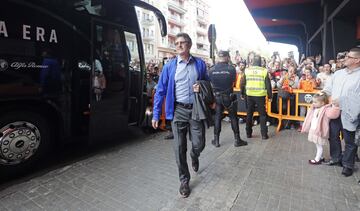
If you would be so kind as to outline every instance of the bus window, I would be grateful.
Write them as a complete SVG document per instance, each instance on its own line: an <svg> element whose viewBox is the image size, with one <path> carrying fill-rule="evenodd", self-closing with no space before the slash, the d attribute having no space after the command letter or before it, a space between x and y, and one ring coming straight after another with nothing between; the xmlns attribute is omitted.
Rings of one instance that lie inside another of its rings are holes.
<svg viewBox="0 0 360 211"><path fill-rule="evenodd" d="M140 64L140 60L138 47L136 35L134 33L126 32L125 33L125 37L127 45L128 50L129 62L129 66L133 68L134 70L139 72L141 71Z"/></svg>
<svg viewBox="0 0 360 211"><path fill-rule="evenodd" d="M97 42L95 45L97 48L95 52L95 57L98 51L100 52L102 60L103 72L108 82L109 88L111 90L117 90L119 91L125 89L125 83L127 76L128 78L125 64L126 58L124 54L123 43L121 43L121 38L120 29L116 27L110 25L102 26L97 25L95 29L103 31L100 34L98 30L96 34L102 36L96 38Z"/></svg>

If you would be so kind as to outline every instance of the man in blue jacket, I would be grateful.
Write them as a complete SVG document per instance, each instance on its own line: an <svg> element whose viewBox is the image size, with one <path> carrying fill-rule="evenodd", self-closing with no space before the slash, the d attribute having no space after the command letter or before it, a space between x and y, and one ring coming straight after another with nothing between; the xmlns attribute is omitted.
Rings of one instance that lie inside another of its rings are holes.
<svg viewBox="0 0 360 211"><path fill-rule="evenodd" d="M199 156L205 146L205 128L203 122L191 119L192 113L192 108L194 100L194 93L200 91L200 86L195 82L198 80L209 80L206 70L206 65L204 61L199 58L193 57L190 53L192 42L190 36L185 33L180 33L176 35L176 50L178 55L165 64L159 79L154 99L152 126L156 129L158 126L162 108L163 101L165 98L165 119L172 121L172 128L174 135L174 140L173 144L181 183L179 191L181 196L185 198L189 196L190 192L189 184L190 178L186 157L187 147L187 141L186 136L188 130L192 146L190 154L192 160L192 168L197 173L199 166Z"/></svg>

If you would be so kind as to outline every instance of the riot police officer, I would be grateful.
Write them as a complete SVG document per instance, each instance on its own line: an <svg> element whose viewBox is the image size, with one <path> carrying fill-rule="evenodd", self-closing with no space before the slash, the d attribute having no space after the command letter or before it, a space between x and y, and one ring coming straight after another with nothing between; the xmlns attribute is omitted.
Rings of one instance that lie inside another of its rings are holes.
<svg viewBox="0 0 360 211"><path fill-rule="evenodd" d="M219 62L210 69L209 77L213 86L216 101L215 112L214 138L211 143L216 147L220 146L219 142L219 138L221 130L221 121L224 116L223 115L224 109L226 109L231 120L231 126L234 133L235 140L234 145L236 147L240 146L247 145L246 141L241 140L239 132L239 129L237 113L237 103L236 96L233 92L233 86L235 82L236 78L236 71L233 66L229 65L230 57L228 51L219 51L218 56Z"/></svg>
<svg viewBox="0 0 360 211"><path fill-rule="evenodd" d="M265 108L266 98L266 94L268 97L268 99L271 103L272 97L272 90L270 81L267 69L261 67L261 58L259 55L255 55L253 59L250 62L250 67L245 69L245 75L242 79L241 86L241 92L243 98L246 92L247 111L246 128L247 138L252 138L252 120L256 105L260 116L260 122L262 139L268 139L268 132L266 124L266 118L267 116Z"/></svg>

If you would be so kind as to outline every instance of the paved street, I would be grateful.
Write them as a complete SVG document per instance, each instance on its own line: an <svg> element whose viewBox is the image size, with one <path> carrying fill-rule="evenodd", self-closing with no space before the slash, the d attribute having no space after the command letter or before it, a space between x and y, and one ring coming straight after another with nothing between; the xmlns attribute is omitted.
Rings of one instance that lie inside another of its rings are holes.
<svg viewBox="0 0 360 211"><path fill-rule="evenodd" d="M247 147L233 148L233 138L230 125L224 122L220 148L214 148L210 143L213 133L212 129L207 131L207 145L200 158L200 168L198 173L191 172L192 179L190 185L192 191L190 197L186 199L180 198L178 192L179 184L178 175L172 148L171 141L163 140L164 133L153 134L144 139L138 140L111 148L92 156L15 185L6 188L0 191L0 210L146 210L186 210L190 211L201 210L353 210L360 210L360 185L356 184L360 177L359 170L353 176L346 178L341 175L342 167L316 166L308 165L308 159L313 159L315 152L315 146L306 140L306 135L302 135L293 130L281 131L279 135L274 134L274 127L270 127L270 140L262 141L259 134L259 126L255 127L254 138L250 139ZM245 137L244 125L240 125L242 136Z"/></svg>

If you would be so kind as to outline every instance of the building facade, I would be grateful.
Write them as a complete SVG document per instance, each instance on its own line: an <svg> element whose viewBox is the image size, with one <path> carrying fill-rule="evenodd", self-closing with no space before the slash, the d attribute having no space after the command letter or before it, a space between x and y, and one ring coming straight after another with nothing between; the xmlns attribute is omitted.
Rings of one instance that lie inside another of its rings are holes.
<svg viewBox="0 0 360 211"><path fill-rule="evenodd" d="M210 45L207 39L207 32L209 24L209 6L205 0L142 0L153 5L162 11L167 21L168 33L167 37L161 37L159 27L155 20L154 14L140 8L136 8L140 27L142 30L142 37L144 45L145 57L146 61L162 61L163 58L170 58L176 55L175 42L176 34L180 32L186 32L191 36L193 43L191 53L196 56L206 59L209 58L209 53Z"/></svg>

